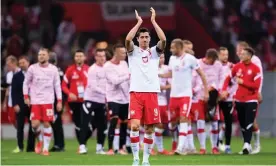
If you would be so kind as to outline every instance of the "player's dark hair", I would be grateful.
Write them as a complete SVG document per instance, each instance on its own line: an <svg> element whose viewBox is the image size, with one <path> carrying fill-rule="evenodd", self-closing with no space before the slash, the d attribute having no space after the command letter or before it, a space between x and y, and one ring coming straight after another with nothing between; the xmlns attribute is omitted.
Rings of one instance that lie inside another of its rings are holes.
<svg viewBox="0 0 276 166"><path fill-rule="evenodd" d="M183 41L179 38L177 38L171 41L173 42L170 43L174 43L177 48L183 49L184 45Z"/></svg>
<svg viewBox="0 0 276 166"><path fill-rule="evenodd" d="M75 56L76 54L77 53L83 53L84 55L84 51L81 49L77 49L74 54Z"/></svg>
<svg viewBox="0 0 276 166"><path fill-rule="evenodd" d="M218 57L218 53L216 49L212 48L211 48L207 50L206 53L206 57L212 59L212 60L216 60Z"/></svg>
<svg viewBox="0 0 276 166"><path fill-rule="evenodd" d="M254 49L250 47L245 47L247 48L242 49L248 52L251 56L252 57L255 53Z"/></svg>
<svg viewBox="0 0 276 166"><path fill-rule="evenodd" d="M125 46L123 44L119 43L118 43L114 45L112 51L113 49L113 53L117 48L125 48Z"/></svg>
<svg viewBox="0 0 276 166"><path fill-rule="evenodd" d="M97 48L95 52L97 54L99 52L105 52L105 56L106 54L106 49L101 49Z"/></svg>
<svg viewBox="0 0 276 166"><path fill-rule="evenodd" d="M49 49L43 47L38 50L40 51L45 51L49 54L50 53Z"/></svg>
<svg viewBox="0 0 276 166"><path fill-rule="evenodd" d="M150 36L150 32L147 28L143 27L141 28L137 31L136 36L139 37L141 33L143 33L148 32Z"/></svg>
<svg viewBox="0 0 276 166"><path fill-rule="evenodd" d="M28 57L23 55L22 57L21 55L18 59L19 61L23 59L29 62L30 62L29 58Z"/></svg>
<svg viewBox="0 0 276 166"><path fill-rule="evenodd" d="M219 47L218 51L224 51L229 50L225 47Z"/></svg>

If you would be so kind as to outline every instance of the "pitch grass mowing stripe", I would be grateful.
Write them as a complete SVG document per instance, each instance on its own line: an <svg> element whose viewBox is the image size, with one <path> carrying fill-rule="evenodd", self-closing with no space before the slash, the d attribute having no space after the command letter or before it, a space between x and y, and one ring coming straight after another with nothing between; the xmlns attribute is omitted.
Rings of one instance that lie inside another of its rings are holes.
<svg viewBox="0 0 276 166"><path fill-rule="evenodd" d="M88 155L80 155L76 153L78 147L77 142L74 138L73 140L66 140L66 151L59 153L51 153L50 156L44 156L38 155L34 153L30 153L22 152L24 153L14 154L10 152L16 147L16 140L1 140L1 164L6 165L130 165L132 162L132 155L123 156L119 155L112 156L96 155L95 152L95 147L96 143L95 139L91 139L88 143ZM261 138L262 149L262 153L255 155L242 156L237 154L242 148L242 142L240 138L234 138L232 141L232 150L234 154L230 155L221 154L215 156L210 154L210 148L209 140L207 140L207 150L209 154L203 156L201 155L175 156L151 156L150 161L152 165L276 165L276 139L269 139ZM170 149L171 147L171 138L164 138L165 148ZM142 160L142 150L140 154ZM200 147L196 144L197 148ZM198 142L195 138L195 142Z"/></svg>

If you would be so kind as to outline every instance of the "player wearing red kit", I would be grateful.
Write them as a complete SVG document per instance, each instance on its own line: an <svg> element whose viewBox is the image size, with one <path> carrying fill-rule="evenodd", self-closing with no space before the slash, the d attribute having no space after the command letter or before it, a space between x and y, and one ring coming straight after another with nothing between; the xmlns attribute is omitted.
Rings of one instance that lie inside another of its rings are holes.
<svg viewBox="0 0 276 166"><path fill-rule="evenodd" d="M259 90L261 82L261 75L260 68L251 61L252 57L254 54L254 49L247 47L249 48L244 48L241 52L240 56L241 62L235 65L231 71L230 75L225 79L222 90L221 97L222 99L226 99L229 94L227 90L231 78L235 78L238 84L238 88L234 96L235 102L235 107L237 111L243 137L244 144L242 150L239 154L244 154L246 155L251 153L251 143L253 123L254 123L258 101Z"/></svg>
<svg viewBox="0 0 276 166"><path fill-rule="evenodd" d="M160 115L158 105L157 93L160 92L160 85L158 75L158 70L159 58L160 54L164 51L166 43L166 38L164 33L155 20L156 15L155 11L152 7L150 10L152 14L151 17L151 21L156 32L160 40L156 46L149 48L150 38L150 34L148 30L142 27L138 32L138 30L144 20L139 16L137 11L135 11L136 15L137 23L131 30L128 34L125 42L128 54L129 66L131 75L130 80L130 106L129 117L131 121L131 131L130 135L131 139L131 144L133 155L133 165L139 165L139 129L141 123L145 124L144 147L143 161L142 165L149 165L149 160L150 153L152 149L153 139L153 125L159 123L160 123ZM132 41L136 34L137 32L137 39L140 47L135 46Z"/></svg>
<svg viewBox="0 0 276 166"><path fill-rule="evenodd" d="M82 50L77 50L74 55L74 58L75 64L72 65L68 67L63 78L62 85L62 89L64 93L68 96L68 100L69 106L72 112L72 118L75 125L75 131L78 142L79 144L80 142L80 134L81 114L81 108L83 103L84 91L87 84L87 78L89 66L85 64L84 63L86 58ZM88 136L90 134L91 136L91 130L89 134L88 132Z"/></svg>
<svg viewBox="0 0 276 166"><path fill-rule="evenodd" d="M43 122L44 129L43 130L43 155L49 155L48 149L51 139L52 133L52 129L50 124L54 119L54 113L53 106L55 95L56 95L58 101L57 104L57 110L61 112L62 106L62 96L60 82L59 73L57 67L49 63L49 53L48 49L43 48L39 50L38 57L38 62L30 66L26 74L23 86L24 101L29 107L31 104L31 113L30 117L32 124L32 126L34 133L39 134L40 132L40 123ZM36 153L41 153L42 142L38 142L38 143L35 149Z"/></svg>

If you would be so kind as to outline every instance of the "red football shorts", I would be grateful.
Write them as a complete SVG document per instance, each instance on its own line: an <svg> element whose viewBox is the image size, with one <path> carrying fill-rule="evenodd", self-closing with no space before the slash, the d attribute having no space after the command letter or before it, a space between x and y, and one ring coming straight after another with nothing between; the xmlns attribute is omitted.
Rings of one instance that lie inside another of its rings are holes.
<svg viewBox="0 0 276 166"><path fill-rule="evenodd" d="M46 122L50 122L54 121L54 115L53 104L38 104L36 105L31 105L31 114L30 119L33 120L38 120Z"/></svg>
<svg viewBox="0 0 276 166"><path fill-rule="evenodd" d="M168 111L168 107L166 106L159 106L160 115L161 119L161 123L164 124L170 123L169 122Z"/></svg>
<svg viewBox="0 0 276 166"><path fill-rule="evenodd" d="M189 97L174 97L170 98L170 121L177 121L180 116L189 118L189 116L191 104L191 98Z"/></svg>
<svg viewBox="0 0 276 166"><path fill-rule="evenodd" d="M204 120L205 120L206 104L207 103L202 100L198 100L197 102L192 103L191 109L189 117L191 121Z"/></svg>
<svg viewBox="0 0 276 166"><path fill-rule="evenodd" d="M16 124L16 114L13 107L9 107L7 108L8 112L8 118L10 123L15 124Z"/></svg>
<svg viewBox="0 0 276 166"><path fill-rule="evenodd" d="M160 119L160 113L158 105L158 102L157 93L153 92L130 92L130 104L129 119L136 119L141 120L141 124L146 124L144 125L151 124L156 124L161 122Z"/></svg>

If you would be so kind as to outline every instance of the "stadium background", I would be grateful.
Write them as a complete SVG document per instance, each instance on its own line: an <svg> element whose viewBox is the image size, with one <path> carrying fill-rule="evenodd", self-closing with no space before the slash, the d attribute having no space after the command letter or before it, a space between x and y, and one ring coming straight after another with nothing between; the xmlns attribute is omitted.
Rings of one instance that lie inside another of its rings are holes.
<svg viewBox="0 0 276 166"><path fill-rule="evenodd" d="M105 48L110 49L114 43L123 42L126 35L135 23L134 9L138 10L139 14L143 17L144 21L143 25L152 31L152 43L156 43L157 37L150 22L150 16L149 7L155 7L157 14L157 21L165 32L168 43L176 37L191 40L194 45L195 55L199 58L204 56L206 49L212 47L217 48L220 46L228 47L230 51L230 61L235 62L238 60L235 54L235 46L238 40L244 40L250 43L257 51L257 55L261 58L265 70L264 75L264 82L263 95L264 101L261 106L258 118L263 136L276 136L276 72L276 4L275 0L199 0L168 1L148 0L130 1L124 0L119 1L75 0L7 0L1 2L1 90L5 85L4 77L6 72L5 65L5 58L9 55L19 56L26 55L34 62L36 61L37 51L42 46L50 48L57 53L59 65L64 69L68 65L72 63L72 52L78 48L84 49L88 57L89 66L93 61L94 52L96 48ZM1 111L2 138L15 138L15 129L9 124L6 112ZM69 112L64 112L63 119L67 137L73 137L74 134ZM169 44L166 49L166 62L170 55ZM0 98L3 99L3 93Z"/></svg>

